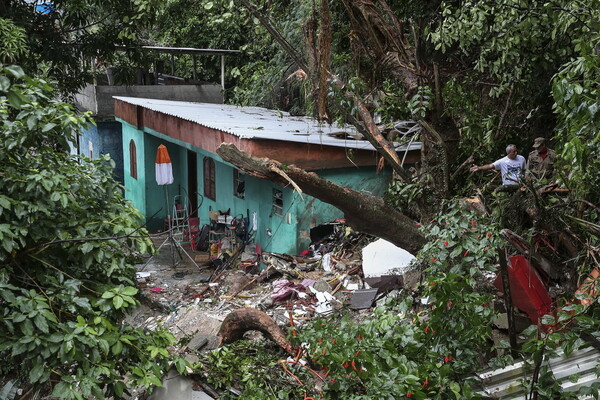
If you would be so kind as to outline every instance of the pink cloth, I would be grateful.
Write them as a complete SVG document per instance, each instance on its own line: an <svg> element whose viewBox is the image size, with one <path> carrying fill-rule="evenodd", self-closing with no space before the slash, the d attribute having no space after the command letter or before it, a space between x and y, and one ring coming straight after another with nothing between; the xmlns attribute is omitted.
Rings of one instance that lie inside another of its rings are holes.
<svg viewBox="0 0 600 400"><path fill-rule="evenodd" d="M304 286L295 284L294 282L287 280L278 280L273 283L273 292L270 297L275 301L279 301L284 300L291 296L292 294L297 293L304 290Z"/></svg>

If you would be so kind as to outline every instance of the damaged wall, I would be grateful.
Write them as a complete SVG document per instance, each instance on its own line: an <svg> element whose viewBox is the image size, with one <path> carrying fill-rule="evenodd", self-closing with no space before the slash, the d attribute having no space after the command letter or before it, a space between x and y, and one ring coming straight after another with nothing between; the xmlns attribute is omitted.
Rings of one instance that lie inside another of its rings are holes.
<svg viewBox="0 0 600 400"><path fill-rule="evenodd" d="M345 168L314 171L320 176L337 184L370 194L370 195L382 197L390 182L392 176L390 168L376 173L376 166L365 167ZM321 201L313 197L304 195L305 200L297 203L296 212L299 228L299 233L296 245L298 249L306 249L310 243L310 229L322 224L344 217L343 212L329 204Z"/></svg>

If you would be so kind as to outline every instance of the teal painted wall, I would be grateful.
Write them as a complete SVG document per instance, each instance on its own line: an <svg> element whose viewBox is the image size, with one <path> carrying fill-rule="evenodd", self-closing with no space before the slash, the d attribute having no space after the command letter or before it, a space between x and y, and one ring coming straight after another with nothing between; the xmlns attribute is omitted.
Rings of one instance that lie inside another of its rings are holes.
<svg viewBox="0 0 600 400"><path fill-rule="evenodd" d="M314 171L320 176L342 186L347 187L368 194L376 196L383 196L384 192L387 188L392 177L390 169L385 169L377 174L375 167L374 167L346 168ZM295 210L295 214L297 218L298 230L296 246L299 252L307 248L310 243L310 229L322 224L344 217L343 212L329 204L312 197L306 196L304 201L298 201Z"/></svg>
<svg viewBox="0 0 600 400"><path fill-rule="evenodd" d="M197 182L200 225L209 224L209 210L230 210L230 215L249 217L249 230L253 225L253 212L257 215L257 229L254 233L254 242L260 244L264 251L295 254L307 248L310 243L309 229L343 216L342 212L332 206L304 194L300 195L291 188L278 186L268 181L245 175L245 199L240 199L234 195L233 173L234 167L224 161L218 156L151 130L141 131L123 121L123 147L125 175L126 197L147 217L148 228L152 231L162 229L164 219L167 215L164 187L156 184L155 175L155 160L157 147L163 143L168 149L173 166L174 183L167 186L169 203L168 213L172 212L174 195L186 196L188 192L188 149L197 153ZM392 175L389 171L376 173L374 166L367 168L351 168L316 171L319 175L336 183L375 195L382 195ZM203 161L206 156L212 158L215 162L216 201L204 197L204 180ZM131 178L129 171L129 142L132 138L136 142L138 159L138 180ZM283 211L281 216L273 214L273 189L281 190L283 195Z"/></svg>
<svg viewBox="0 0 600 400"><path fill-rule="evenodd" d="M146 169L143 167L146 163L144 135L142 131L140 131L128 123L122 121L122 131L123 139L122 143L123 149L123 172L125 192L125 198L131 202L143 215L147 215L146 209L145 196ZM130 155L129 146L132 139L136 145L137 165L137 180L131 176L130 164Z"/></svg>
<svg viewBox="0 0 600 400"><path fill-rule="evenodd" d="M215 160L216 200L204 198L199 209L201 224L208 223L209 210L230 210L230 215L237 216L249 217L249 228L253 228L253 212L257 215L257 228L254 232L254 241L262 246L263 250L268 251L286 253L295 253L296 234L297 230L294 218L286 220L285 211L293 213L291 206L293 196L291 190L280 187L268 181L245 175L245 199L234 196L233 172L235 167L225 162L218 156L196 148L198 156L198 190L199 194L204 194L203 169L203 157L209 157ZM273 188L283 191L283 216L274 215L272 211ZM268 231L272 233L270 237Z"/></svg>
<svg viewBox="0 0 600 400"><path fill-rule="evenodd" d="M145 183L146 197L146 214L147 218L152 218L147 220L148 228L152 231L164 229L164 219L169 215L173 215L173 209L175 196L185 194L185 189L187 189L187 153L185 148L176 144L146 133L145 138L145 156L147 161L145 165L145 174L147 178ZM169 185L158 185L156 181L155 168L156 153L159 145L161 144L166 146L170 156L173 170L174 182Z"/></svg>

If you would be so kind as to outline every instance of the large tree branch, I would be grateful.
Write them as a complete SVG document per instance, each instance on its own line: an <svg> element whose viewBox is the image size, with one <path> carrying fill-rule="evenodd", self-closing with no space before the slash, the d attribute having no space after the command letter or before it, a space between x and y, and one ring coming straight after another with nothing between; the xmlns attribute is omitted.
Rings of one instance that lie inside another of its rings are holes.
<svg viewBox="0 0 600 400"><path fill-rule="evenodd" d="M259 159L240 151L232 144L224 143L217 150L217 154L227 161L251 175L259 178L268 180L281 185L288 185L289 181L274 170L284 170L288 178L294 181L297 186L305 193L334 206L344 212L347 224L357 230L383 238L412 253L416 254L426 242L424 237L417 228L415 222L394 208L384 203L383 199L340 186L317 175L294 166L284 166L277 161L265 158Z"/></svg>
<svg viewBox="0 0 600 400"><path fill-rule="evenodd" d="M340 90L345 97L352 101L356 107L359 119L363 122L363 126L360 124L355 124L357 128L363 135L381 154L384 158L404 182L410 182L410 178L408 174L401 165L401 161L392 144L387 141L375 123L369 110L362 100L353 92L345 89L345 85L337 76L326 70L324 65L320 65L321 73L326 73L331 83ZM320 73L317 71L311 71L307 69L307 64L304 60L293 48L261 12L252 4L245 0L240 1L263 25L273 36L299 67L310 76ZM326 90L322 86L321 91Z"/></svg>

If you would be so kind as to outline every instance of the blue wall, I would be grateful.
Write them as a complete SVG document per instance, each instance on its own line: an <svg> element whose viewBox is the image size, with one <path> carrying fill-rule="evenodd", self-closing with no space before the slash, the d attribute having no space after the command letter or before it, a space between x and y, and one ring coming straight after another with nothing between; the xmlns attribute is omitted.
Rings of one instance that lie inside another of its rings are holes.
<svg viewBox="0 0 600 400"><path fill-rule="evenodd" d="M122 129L122 123L115 121L97 121L97 125L89 125L82 133L79 139L79 153L86 156L95 159L102 155L109 154L111 158L115 163L114 176L117 181L124 184L123 146ZM90 155L90 143L93 151Z"/></svg>

